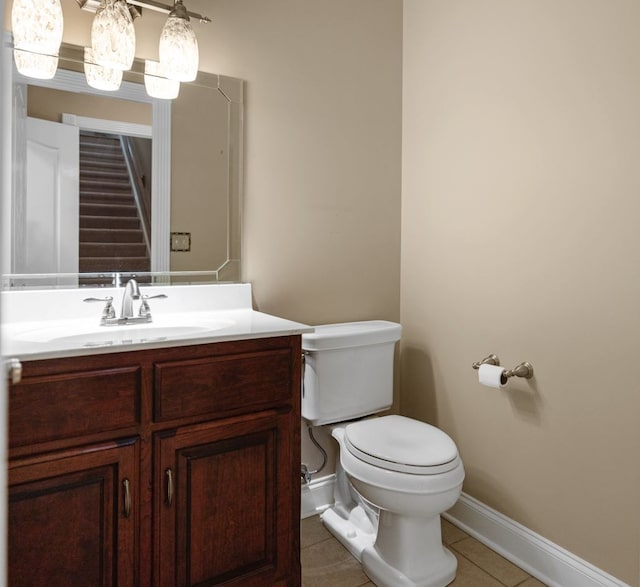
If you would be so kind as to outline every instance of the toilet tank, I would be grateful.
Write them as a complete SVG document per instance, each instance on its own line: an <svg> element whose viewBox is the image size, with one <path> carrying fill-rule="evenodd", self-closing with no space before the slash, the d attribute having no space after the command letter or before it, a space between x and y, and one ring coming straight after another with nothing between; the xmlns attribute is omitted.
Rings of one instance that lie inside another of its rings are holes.
<svg viewBox="0 0 640 587"><path fill-rule="evenodd" d="M302 347L305 359L302 395L302 416L314 426L348 420L388 409L393 402L393 380L394 348L401 335L401 325L381 320L315 326L315 332L302 335Z"/></svg>

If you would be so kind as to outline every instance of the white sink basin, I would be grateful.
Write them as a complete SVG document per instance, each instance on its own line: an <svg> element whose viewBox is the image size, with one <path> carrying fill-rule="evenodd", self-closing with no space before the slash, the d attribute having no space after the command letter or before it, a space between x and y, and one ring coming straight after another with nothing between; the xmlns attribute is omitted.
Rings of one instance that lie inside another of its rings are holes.
<svg viewBox="0 0 640 587"><path fill-rule="evenodd" d="M14 340L35 343L52 343L67 346L106 346L126 344L137 344L184 338L205 336L209 332L214 332L234 325L234 320L217 319L209 320L188 316L175 315L169 319L164 317L154 322L130 325L108 326L101 326L85 321L69 321L52 325L27 329L17 333L13 336Z"/></svg>

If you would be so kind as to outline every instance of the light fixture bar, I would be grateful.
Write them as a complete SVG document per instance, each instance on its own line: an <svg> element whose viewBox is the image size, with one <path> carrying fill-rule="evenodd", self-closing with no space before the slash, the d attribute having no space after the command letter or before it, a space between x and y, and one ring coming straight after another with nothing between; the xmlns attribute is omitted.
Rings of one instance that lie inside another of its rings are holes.
<svg viewBox="0 0 640 587"><path fill-rule="evenodd" d="M144 8L167 14L173 10L173 6L169 6L155 1L156 0L128 0L128 3ZM212 23L211 19L207 16L192 12L187 11L188 16L197 20L203 23Z"/></svg>
<svg viewBox="0 0 640 587"><path fill-rule="evenodd" d="M165 14L169 14L173 10L173 6L163 4L154 0L127 0L127 3L130 4ZM100 0L76 0L81 9L95 13L100 5ZM194 12L187 11L188 16L202 23L208 23L212 22L210 18Z"/></svg>

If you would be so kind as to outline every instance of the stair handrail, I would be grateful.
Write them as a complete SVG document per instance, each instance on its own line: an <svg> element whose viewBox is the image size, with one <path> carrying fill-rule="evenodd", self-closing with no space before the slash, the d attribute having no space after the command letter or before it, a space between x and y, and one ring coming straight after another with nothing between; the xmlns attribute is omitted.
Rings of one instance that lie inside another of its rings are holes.
<svg viewBox="0 0 640 587"><path fill-rule="evenodd" d="M148 256L151 257L151 241L150 237L151 217L151 196L150 192L142 178L146 176L137 156L133 142L130 136L120 135L120 142L128 173L138 214L141 220L143 234Z"/></svg>

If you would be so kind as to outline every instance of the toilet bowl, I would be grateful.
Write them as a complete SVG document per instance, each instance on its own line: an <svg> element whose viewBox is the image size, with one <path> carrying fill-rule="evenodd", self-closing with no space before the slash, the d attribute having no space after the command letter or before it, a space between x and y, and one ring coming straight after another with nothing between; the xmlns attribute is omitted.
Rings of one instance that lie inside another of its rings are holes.
<svg viewBox="0 0 640 587"><path fill-rule="evenodd" d="M385 416L334 428L332 433L340 445L340 464L353 488L362 499L380 512L375 535L369 544L363 544L360 556L364 571L380 587L443 587L454 580L457 567L457 560L442 544L440 521L440 514L454 505L460 495L464 476L464 469L454 444L445 433L427 424L399 416ZM326 511L325 518L332 516Z"/></svg>
<svg viewBox="0 0 640 587"><path fill-rule="evenodd" d="M362 564L363 570L378 587L444 587L455 579L457 560L442 544L440 514L454 505L461 493L464 469L455 444L445 433L426 423L398 415L372 416L391 407L393 391L393 360L395 343L400 337L400 326L391 322L373 321L316 327L316 332L302 337L305 366L301 414L311 425L330 425L332 435L339 445L334 502L321 516L323 523Z"/></svg>

